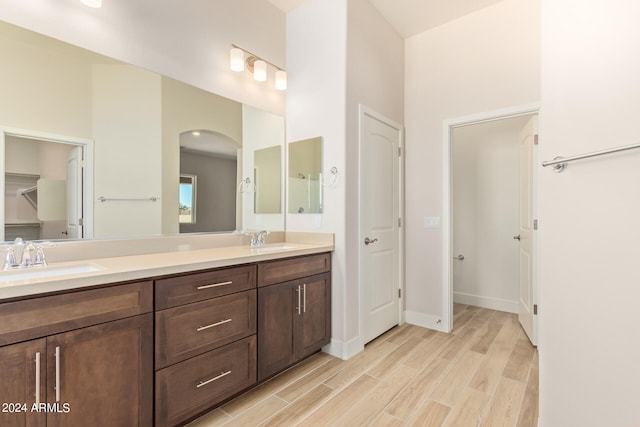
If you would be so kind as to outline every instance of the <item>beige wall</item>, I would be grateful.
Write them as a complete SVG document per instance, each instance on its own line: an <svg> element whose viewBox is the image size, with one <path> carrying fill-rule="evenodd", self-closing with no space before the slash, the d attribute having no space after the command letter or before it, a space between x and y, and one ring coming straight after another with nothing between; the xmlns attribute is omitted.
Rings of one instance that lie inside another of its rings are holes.
<svg viewBox="0 0 640 427"><path fill-rule="evenodd" d="M547 168L540 170L541 217L540 238L541 261L540 282L540 426L594 427L640 425L640 406L637 401L640 385L640 341L638 337L640 286L638 255L640 204L637 191L640 180L640 154L637 150L573 163L560 175ZM559 156L570 156L639 142L638 118L640 114L640 58L638 52L640 4L635 0L620 0L576 3L568 0L543 0L542 65L542 100L540 120L540 156L543 161Z"/></svg>
<svg viewBox="0 0 640 427"><path fill-rule="evenodd" d="M282 115L284 111L284 93L273 88L273 68L269 70L269 82L255 82L248 72L236 73L229 70L229 52L231 43L237 44L278 65L285 64L285 14L267 0L214 0L202 2L182 2L178 8L174 2L160 2L153 0L111 0L100 9L88 8L78 1L53 3L49 0L34 0L26 1L0 0L0 20L7 21L148 70L180 80L209 91Z"/></svg>
<svg viewBox="0 0 640 427"><path fill-rule="evenodd" d="M180 172L180 150L179 137L181 133L194 130L209 130L223 135L235 143L239 149L242 145L242 104L227 98L222 97L170 78L162 77L162 161L161 170L163 194L162 205L162 234L174 234L179 232L178 211L179 183L178 179Z"/></svg>
<svg viewBox="0 0 640 427"><path fill-rule="evenodd" d="M96 198L103 196L109 198L139 198L160 197L160 202L132 201L94 202L94 237L157 235L161 233L161 204L164 197L161 168L162 160L160 148L161 132L161 78L156 74L128 65L109 64L93 66L93 137L95 141L94 180L94 193Z"/></svg>
<svg viewBox="0 0 640 427"><path fill-rule="evenodd" d="M0 51L4 59L0 68L0 125L43 132L80 137L89 137L91 133L91 68L87 61L71 58L63 51L40 48L31 43L30 39L24 40L22 32L9 25L0 27Z"/></svg>
<svg viewBox="0 0 640 427"><path fill-rule="evenodd" d="M423 217L438 217L444 226L443 185L443 127L446 120L538 102L540 98L540 4L538 0L505 0L495 5L466 16L406 40L405 106L406 112L406 303L407 321L433 328L442 328L443 304L443 241L442 228L423 228Z"/></svg>

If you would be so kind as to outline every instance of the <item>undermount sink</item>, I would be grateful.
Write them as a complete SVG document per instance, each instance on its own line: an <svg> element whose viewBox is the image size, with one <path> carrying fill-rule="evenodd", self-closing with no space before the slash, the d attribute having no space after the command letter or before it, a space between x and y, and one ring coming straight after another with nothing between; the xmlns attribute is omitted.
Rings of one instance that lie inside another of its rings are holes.
<svg viewBox="0 0 640 427"><path fill-rule="evenodd" d="M272 246L269 246L255 247L251 249L254 250L258 252L267 252L284 250L291 249L295 249L296 247L297 246L289 245L276 245Z"/></svg>
<svg viewBox="0 0 640 427"><path fill-rule="evenodd" d="M101 268L92 264L85 263L81 264L62 266L31 267L26 269L4 271L0 272L0 282L9 282L38 279L46 279L59 276L93 272L101 270Z"/></svg>

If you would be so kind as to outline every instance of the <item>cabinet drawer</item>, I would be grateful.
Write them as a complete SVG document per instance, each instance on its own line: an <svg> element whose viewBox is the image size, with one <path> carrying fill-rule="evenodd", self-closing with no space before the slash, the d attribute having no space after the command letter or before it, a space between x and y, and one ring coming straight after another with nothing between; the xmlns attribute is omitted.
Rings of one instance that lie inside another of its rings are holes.
<svg viewBox="0 0 640 427"><path fill-rule="evenodd" d="M256 308L257 290L247 291L181 306L161 311L156 313L156 368L161 368L256 333Z"/></svg>
<svg viewBox="0 0 640 427"><path fill-rule="evenodd" d="M162 279L157 280L155 293L157 310L204 300L211 298L238 292L256 287L256 265L234 267L215 270Z"/></svg>
<svg viewBox="0 0 640 427"><path fill-rule="evenodd" d="M256 383L256 337L254 335L156 372L156 426L172 426L185 421L212 407L216 404Z"/></svg>
<svg viewBox="0 0 640 427"><path fill-rule="evenodd" d="M153 311L153 298L152 281L135 283L119 285L103 288L69 293L0 304L0 346L54 334Z"/></svg>
<svg viewBox="0 0 640 427"><path fill-rule="evenodd" d="M324 254L313 255L287 259L263 262L258 265L258 286L264 286L296 279L330 271L331 267L331 257L330 253L322 253Z"/></svg>

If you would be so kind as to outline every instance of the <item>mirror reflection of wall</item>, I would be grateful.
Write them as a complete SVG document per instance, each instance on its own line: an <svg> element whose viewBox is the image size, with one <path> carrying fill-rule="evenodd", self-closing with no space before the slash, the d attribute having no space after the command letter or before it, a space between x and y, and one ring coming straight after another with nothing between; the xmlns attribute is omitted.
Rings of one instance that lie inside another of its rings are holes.
<svg viewBox="0 0 640 427"><path fill-rule="evenodd" d="M239 185L243 208L243 216L242 221L244 229L255 229L280 230L284 229L284 199L283 195L284 179L284 151L282 147L284 139L284 119L279 116L245 105L242 110L243 118L243 168L244 174L241 179L244 183L248 180L252 183Z"/></svg>
<svg viewBox="0 0 640 427"><path fill-rule="evenodd" d="M313 213L322 213L323 208L322 179L322 136L313 138L289 143L289 168L288 179L289 191L288 212L304 214Z"/></svg>
<svg viewBox="0 0 640 427"><path fill-rule="evenodd" d="M232 231L236 229L236 183L238 176L237 160L238 156L238 145L224 135L204 130L198 130L184 133L180 135L180 187L184 186L185 176L191 177L191 190L195 192L192 198L190 207L194 210L188 214L191 221L183 221L185 215L180 208L180 233ZM183 197L182 187L179 196ZM195 179L197 175L197 186L195 186Z"/></svg>
<svg viewBox="0 0 640 427"><path fill-rule="evenodd" d="M254 151L254 181L255 185L254 202L254 213L259 214L276 214L281 213L281 196L282 192L281 185L281 169L280 165L281 153L281 146L275 146Z"/></svg>
<svg viewBox="0 0 640 427"><path fill-rule="evenodd" d="M0 21L0 54L7 59L0 68L0 132L15 129L27 130L31 134L55 136L90 142L93 158L85 189L93 193L85 199L85 230L76 237L122 237L167 234L176 234L180 231L178 210L180 163L179 134L194 129L202 129L226 135L237 144L236 150L246 144L246 152L252 154L253 150L284 143L284 118L195 87ZM243 158L238 158L237 173L227 191L235 194L235 200L227 205L235 210L236 219L220 228L229 231L242 228L244 215L254 221L253 193L244 197L236 191L241 178L253 177L253 163L243 174ZM261 228L284 230L284 214L263 215ZM141 198L158 197L158 202L128 201L99 203L99 196L110 198ZM0 189L5 175L5 164L0 162ZM4 217L4 199L0 198L0 215ZM208 195L199 190L199 205ZM61 232L46 239L68 237ZM0 218L0 229L5 222Z"/></svg>
<svg viewBox="0 0 640 427"><path fill-rule="evenodd" d="M83 234L81 217L83 210L82 196L83 178L80 163L82 156L82 147L70 144L6 135L5 140L5 164L4 231L3 240L9 241L21 236L24 240L79 238Z"/></svg>

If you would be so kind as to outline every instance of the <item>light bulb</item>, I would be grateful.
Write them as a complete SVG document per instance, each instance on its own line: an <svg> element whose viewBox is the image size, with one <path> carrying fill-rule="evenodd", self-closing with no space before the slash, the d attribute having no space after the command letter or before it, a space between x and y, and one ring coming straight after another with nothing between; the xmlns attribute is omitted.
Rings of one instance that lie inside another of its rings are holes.
<svg viewBox="0 0 640 427"><path fill-rule="evenodd" d="M94 8L101 8L102 2L102 0L80 0L81 2L87 6Z"/></svg>
<svg viewBox="0 0 640 427"><path fill-rule="evenodd" d="M275 74L275 88L278 90L286 90L287 88L287 75L286 71L282 70L278 70Z"/></svg>
<svg viewBox="0 0 640 427"><path fill-rule="evenodd" d="M232 71L240 72L244 70L244 53L241 49L237 48L232 48L230 51L230 67Z"/></svg>
<svg viewBox="0 0 640 427"><path fill-rule="evenodd" d="M267 65L265 61L257 59L254 63L254 80L259 81L266 81L267 75Z"/></svg>

